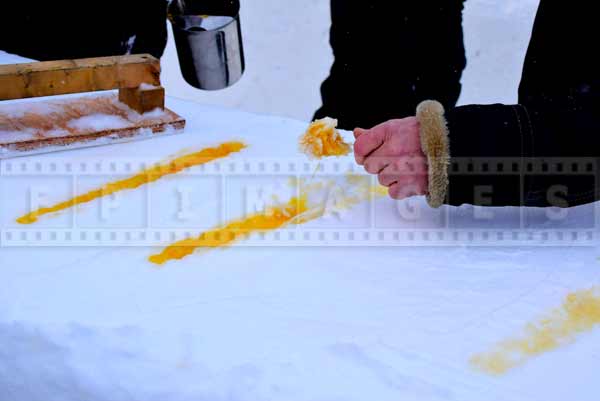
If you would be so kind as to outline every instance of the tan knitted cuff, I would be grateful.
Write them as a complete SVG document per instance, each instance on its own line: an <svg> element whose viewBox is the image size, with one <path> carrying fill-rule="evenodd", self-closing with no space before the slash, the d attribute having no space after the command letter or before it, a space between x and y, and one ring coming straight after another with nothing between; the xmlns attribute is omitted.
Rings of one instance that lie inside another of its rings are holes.
<svg viewBox="0 0 600 401"><path fill-rule="evenodd" d="M430 206L434 208L440 207L444 202L446 195L449 182L448 179L448 168L450 161L448 130L443 105L436 101L428 100L420 103L417 108L416 116L420 124L420 137L422 150L428 160L428 189L427 200Z"/></svg>

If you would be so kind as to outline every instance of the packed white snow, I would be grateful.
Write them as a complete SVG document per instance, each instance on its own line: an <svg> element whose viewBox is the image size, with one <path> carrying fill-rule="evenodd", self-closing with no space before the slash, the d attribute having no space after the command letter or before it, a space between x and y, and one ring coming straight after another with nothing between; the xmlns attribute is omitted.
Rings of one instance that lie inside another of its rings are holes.
<svg viewBox="0 0 600 401"><path fill-rule="evenodd" d="M120 116L100 114L96 114L94 115L84 116L74 120L69 121L68 127L82 131L97 131L126 128L132 124L127 120Z"/></svg>
<svg viewBox="0 0 600 401"><path fill-rule="evenodd" d="M600 285L597 204L564 211L510 208L443 207L432 211L420 197L400 202L384 199L359 205L341 217L333 215L281 233L282 242L292 232L299 241L309 229L315 234L313 246L241 246L197 254L159 269L146 260L157 249L143 245L160 231L163 245L178 235L194 235L241 215L248 205L289 189L289 171L314 182L327 179L297 152L297 141L307 122L257 115L173 99L177 97L307 120L318 104L318 86L330 63L327 44L327 1L289 2L258 0L244 7L243 17L249 65L246 77L237 85L222 92L200 93L181 84L171 42L162 66L168 107L187 118L186 134L138 142L0 161L0 401L125 401L142 400L205 401L311 400L327 401L400 400L595 401L599 392L600 330L588 330L572 344L540 356L498 378L473 370L468 358L519 332L524 326L561 304L568 292ZM469 60L462 101L514 101L522 61L537 2L472 0L467 3L465 22ZM52 204L133 173L141 166L231 140L243 140L249 147L199 172L175 175L137 190L124 192L39 221L29 228L16 224L14 219L35 206ZM429 232L419 241L396 242L397 246L378 246L379 232ZM319 238L336 234L355 233L355 245L324 244ZM95 246L97 232L124 238L117 246ZM563 233L563 240L545 241L519 234ZM351 156L336 160L337 175L354 165ZM482 231L506 234L502 242L476 237ZM443 246L438 237L455 231L466 234ZM72 231L61 247L48 245L54 235L59 238ZM1 53L1 61L11 62L18 59ZM262 172L250 175L245 168Z"/></svg>

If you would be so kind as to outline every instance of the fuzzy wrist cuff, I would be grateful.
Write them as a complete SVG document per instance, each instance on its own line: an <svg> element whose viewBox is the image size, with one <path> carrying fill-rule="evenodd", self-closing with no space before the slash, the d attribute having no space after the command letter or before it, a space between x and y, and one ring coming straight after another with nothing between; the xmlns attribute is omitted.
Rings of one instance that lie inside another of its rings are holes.
<svg viewBox="0 0 600 401"><path fill-rule="evenodd" d="M438 208L443 204L446 197L449 182L448 177L448 168L450 161L448 131L444 108L438 101L427 100L420 103L417 108L416 116L420 124L420 136L422 151L426 155L428 162L428 189L427 200L429 205L434 208Z"/></svg>

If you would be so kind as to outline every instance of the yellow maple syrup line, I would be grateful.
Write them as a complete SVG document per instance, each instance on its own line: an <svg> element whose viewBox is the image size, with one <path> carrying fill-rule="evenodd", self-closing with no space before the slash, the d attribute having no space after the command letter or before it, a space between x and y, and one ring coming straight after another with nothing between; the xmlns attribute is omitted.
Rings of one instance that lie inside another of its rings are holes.
<svg viewBox="0 0 600 401"><path fill-rule="evenodd" d="M530 359L572 343L578 335L592 330L600 325L600 288L593 288L572 293L568 295L562 305L538 321L527 325L522 336L505 340L497 344L492 351L475 355L470 360L471 365L476 369L492 375L502 375L514 368L522 365Z"/></svg>
<svg viewBox="0 0 600 401"><path fill-rule="evenodd" d="M178 157L168 162L146 169L131 177L106 184L102 187L49 207L43 207L29 213L17 219L17 223L22 224L34 224L41 216L61 211L75 206L81 204L122 191L135 189L147 184L158 180L166 176L176 174L190 167L207 163L227 156L240 151L246 147L245 143L237 142L225 142L216 147L205 148L199 151Z"/></svg>
<svg viewBox="0 0 600 401"><path fill-rule="evenodd" d="M186 239L177 242L167 247L160 253L149 257L149 261L155 264L161 265L169 261L182 259L192 254L197 248L212 248L225 247L231 244L237 240L254 232L259 232L273 230L280 228L288 224L294 219L308 211L306 198L305 196L291 198L287 204L280 206L271 207L260 213L257 213L245 218L232 221L223 227L208 231L195 238Z"/></svg>
<svg viewBox="0 0 600 401"><path fill-rule="evenodd" d="M232 221L221 227L202 233L198 237L185 239L174 243L164 248L162 252L148 257L150 262L158 265L162 265L170 261L182 259L193 254L196 250L201 249L225 248L242 239L246 238L253 233L277 230L285 226L303 224L321 217L326 213L326 206L321 204L310 206L308 199L311 193L332 187L335 183L328 181L315 183L303 181L299 182L292 181L301 188L299 196L291 198L286 204L268 207L261 212L236 220ZM362 202L387 194L387 190L382 192L382 187L378 186L371 188L369 179L355 179L348 175L346 181L358 194L340 197L336 206L340 209L350 209Z"/></svg>

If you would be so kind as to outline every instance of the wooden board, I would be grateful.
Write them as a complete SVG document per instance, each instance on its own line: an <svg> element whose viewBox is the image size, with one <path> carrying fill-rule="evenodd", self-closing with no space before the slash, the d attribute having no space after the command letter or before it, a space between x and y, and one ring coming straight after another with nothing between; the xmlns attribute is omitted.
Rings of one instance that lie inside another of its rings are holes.
<svg viewBox="0 0 600 401"><path fill-rule="evenodd" d="M72 148L91 146L112 142L124 141L145 136L150 137L157 135L182 131L185 125L184 119L168 109L156 109L150 113L140 114L118 100L117 94L112 93L107 95L93 95L80 98L52 101L32 101L0 104L0 158L14 157L28 154L62 150Z"/></svg>
<svg viewBox="0 0 600 401"><path fill-rule="evenodd" d="M142 88L123 88L119 90L119 100L138 112L139 113L144 113L153 110L157 108L164 109L165 99L165 92L164 88L159 86L160 87Z"/></svg>
<svg viewBox="0 0 600 401"><path fill-rule="evenodd" d="M73 60L67 60L5 65L0 65L0 100L18 99L76 93L126 88L136 88L143 84L160 86L160 61L149 54L133 55Z"/></svg>

